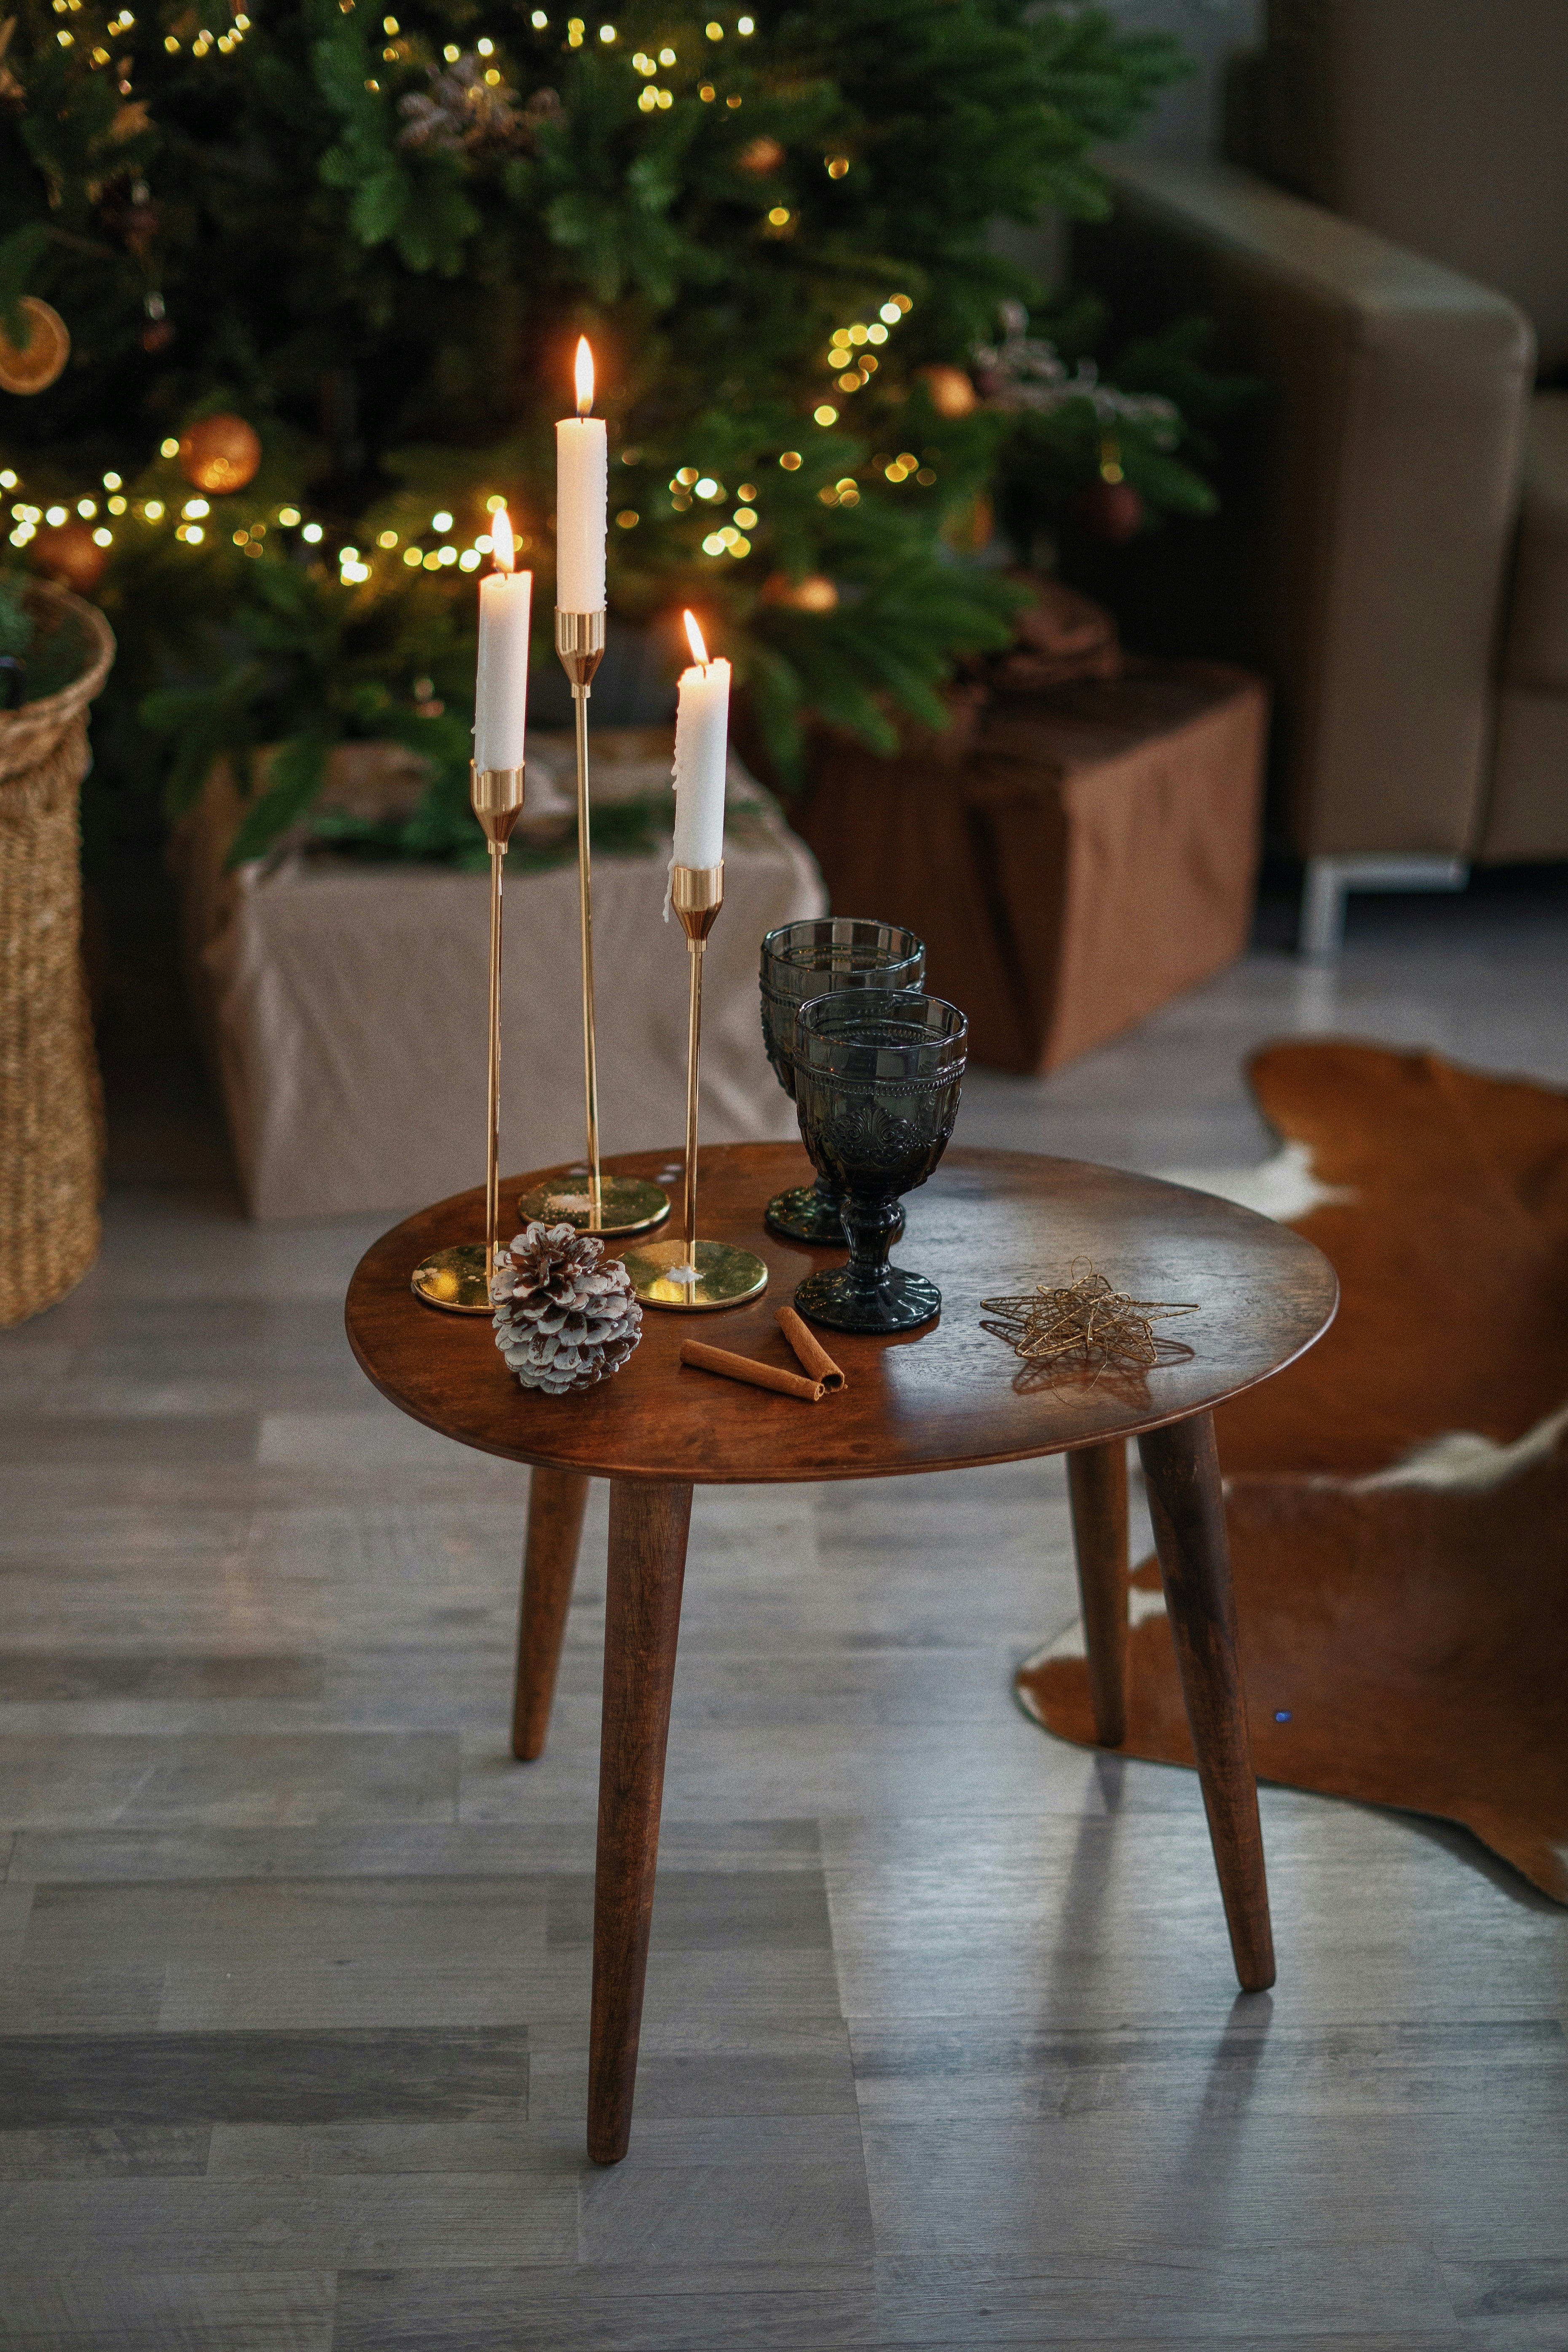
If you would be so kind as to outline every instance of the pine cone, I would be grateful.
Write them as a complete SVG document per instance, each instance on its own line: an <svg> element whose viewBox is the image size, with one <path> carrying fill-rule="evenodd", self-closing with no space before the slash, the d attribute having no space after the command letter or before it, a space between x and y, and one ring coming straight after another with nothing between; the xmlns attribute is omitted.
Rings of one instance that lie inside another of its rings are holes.
<svg viewBox="0 0 1568 2352"><path fill-rule="evenodd" d="M604 1241L563 1224L550 1226L532 1221L497 1258L491 1290L498 1346L524 1387L558 1394L587 1389L621 1368L640 1339L642 1311L620 1259L604 1262Z"/></svg>

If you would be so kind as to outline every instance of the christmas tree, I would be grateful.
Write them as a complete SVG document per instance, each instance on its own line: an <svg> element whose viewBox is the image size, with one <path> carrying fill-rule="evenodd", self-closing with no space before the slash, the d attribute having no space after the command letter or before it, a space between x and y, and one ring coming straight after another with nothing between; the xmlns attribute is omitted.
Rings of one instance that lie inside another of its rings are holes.
<svg viewBox="0 0 1568 2352"><path fill-rule="evenodd" d="M437 856L465 841L476 595L491 511L504 499L537 579L538 659L552 662L553 419L566 413L576 337L592 339L612 449L611 620L642 624L689 604L735 664L777 773L798 779L808 719L889 749L900 713L931 723L955 658L1005 642L1017 591L963 551L985 536L992 485L1019 543L1087 485L1123 478L1148 505L1203 506L1208 492L1174 452L1185 428L1147 348L1127 388L1081 364L1096 327L1080 310L1056 322L1068 362L1044 354L1015 305L1041 305L1042 290L987 245L990 223L1105 210L1089 149L1125 131L1184 61L1165 37L1124 35L1104 12L1005 0L764 0L694 15L649 0L595 17L476 0L253 0L255 18L220 0L169 0L145 16L110 0L23 0L4 36L0 267L0 459L14 557L96 594L121 640L99 742L127 793L156 779L176 812L223 753L247 781L256 746L282 746L252 800L234 854L255 854L312 803L332 743L353 735L399 739L429 758L433 785L402 846Z"/></svg>

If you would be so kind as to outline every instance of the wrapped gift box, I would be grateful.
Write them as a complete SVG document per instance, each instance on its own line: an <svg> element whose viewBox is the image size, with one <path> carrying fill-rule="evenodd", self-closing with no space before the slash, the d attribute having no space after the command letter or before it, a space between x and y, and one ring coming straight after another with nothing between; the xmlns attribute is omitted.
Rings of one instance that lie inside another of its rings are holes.
<svg viewBox="0 0 1568 2352"><path fill-rule="evenodd" d="M1014 1072L1045 1072L1109 1039L1233 961L1247 942L1258 856L1268 697L1263 682L1234 668L1205 664L1131 662L1119 674L1028 696L958 694L950 730L884 761L842 743L824 747L800 829L818 856L836 909L871 913L911 926L928 943L928 986L966 1010L975 1059Z"/></svg>
<svg viewBox="0 0 1568 2352"><path fill-rule="evenodd" d="M230 875L222 866L239 806L230 780L219 771L174 841L189 985L224 1102L246 1207L258 1219L388 1211L442 1197L483 1180L489 886L485 876L417 865L366 864L299 841ZM594 923L602 1150L679 1149L684 1131L688 954L679 925L661 921L668 837L651 855L595 855ZM702 1074L703 1140L784 1139L796 1133L795 1115L762 1051L757 988L758 943L771 927L825 911L826 895L813 859L745 769L731 764L724 906L706 951ZM547 871L505 873L501 1162L509 1171L580 1156L584 1135L576 858ZM669 791L672 738L668 729L603 730L594 741L595 804ZM337 755L331 782L335 803L361 814L390 813L416 794L422 779L393 746L353 745ZM574 769L569 739L530 741L528 823L570 830Z"/></svg>

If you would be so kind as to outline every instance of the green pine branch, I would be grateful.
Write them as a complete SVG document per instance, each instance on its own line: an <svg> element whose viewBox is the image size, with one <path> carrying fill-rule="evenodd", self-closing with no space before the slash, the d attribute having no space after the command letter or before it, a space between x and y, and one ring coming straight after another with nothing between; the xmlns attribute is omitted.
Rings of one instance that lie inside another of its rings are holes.
<svg viewBox="0 0 1568 2352"><path fill-rule="evenodd" d="M1089 411L1021 421L995 409L944 417L922 370L962 367L1009 295L1044 310L1045 292L988 245L994 219L1104 212L1096 147L1125 133L1186 64L1168 37L1124 33L1108 9L981 0L754 0L750 37L727 5L672 25L666 0L627 0L611 42L512 11L480 63L516 100L488 127L453 121L449 144L410 144L405 104L478 37L471 0L427 0L387 32L382 0L278 0L220 46L173 3L124 26L115 0L82 0L64 22L40 0L22 0L6 65L17 87L0 125L0 325L16 333L24 294L42 294L68 320L74 354L55 386L6 406L3 450L18 561L35 542L16 506L89 505L111 542L100 595L121 644L106 705L118 742L160 747L171 811L187 804L219 756L248 777L258 748L280 745L236 845L258 854L307 808L335 742L377 733L417 745L431 765L428 806L402 840L454 854L471 713L476 583L453 560L489 530L490 499L506 497L534 570L544 659L552 588L553 436L578 333L593 338L612 451L610 599L618 626L698 606L736 664L781 774L803 775L812 726L830 723L885 750L905 719L934 724L955 663L1006 641L1011 591L952 548L991 489L1006 515L1044 529L1094 476L1101 452ZM1122 435L1122 467L1150 506L1199 513L1213 500L1202 467L1232 399L1181 334L1124 353L1121 379L1175 402L1174 430ZM251 420L264 448L255 481L189 515L190 486L161 447L195 419L229 408ZM1063 349L1101 347L1107 327L1083 311L1058 319ZM790 584L824 578L837 595L829 613L792 607Z"/></svg>

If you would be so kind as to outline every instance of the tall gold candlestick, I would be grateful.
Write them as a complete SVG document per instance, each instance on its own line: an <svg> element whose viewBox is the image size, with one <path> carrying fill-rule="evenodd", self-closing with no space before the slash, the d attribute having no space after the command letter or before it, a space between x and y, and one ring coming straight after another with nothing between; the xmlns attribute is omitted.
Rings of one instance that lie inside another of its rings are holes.
<svg viewBox="0 0 1568 2352"><path fill-rule="evenodd" d="M686 1147L683 1182L684 1231L689 1255L694 1254L698 1238L697 1219L699 1106L699 1082L703 965L707 932L688 928L689 970L689 1035ZM682 880L695 874L699 869L679 868ZM683 910L680 919L687 925L689 919Z"/></svg>
<svg viewBox="0 0 1568 2352"><path fill-rule="evenodd" d="M489 1026L487 1077L486 1235L484 1244L454 1244L432 1254L415 1269L410 1284L416 1295L430 1305L455 1313L473 1315L491 1313L490 1286L499 1243L500 1018L502 937L502 865L510 838L524 803L525 768L470 770L470 803L489 841Z"/></svg>
<svg viewBox="0 0 1568 2352"><path fill-rule="evenodd" d="M769 1277L765 1262L752 1253L731 1244L698 1238L699 1082L703 965L707 938L723 904L723 865L710 867L673 866L670 903L685 932L689 952L689 1037L683 1238L639 1244L625 1253L626 1265L638 1299L649 1306L692 1310L710 1310L739 1304L762 1293Z"/></svg>
<svg viewBox="0 0 1568 2352"><path fill-rule="evenodd" d="M668 1217L671 1202L661 1188L645 1180L613 1176L605 1180L601 1173L592 922L592 882L587 707L593 679L605 656L605 612L555 610L556 648L573 691L575 730L577 832L587 1172L586 1191L574 1190L569 1178L535 1188L518 1202L521 1218L573 1224L581 1230L613 1235L648 1231Z"/></svg>
<svg viewBox="0 0 1568 2352"><path fill-rule="evenodd" d="M587 1150L591 1206L587 1229L596 1232L603 1230L592 922L591 843L588 762L588 703L594 677L604 656L606 613L566 613L558 608L555 616L557 651L571 684L574 718L583 1032Z"/></svg>

